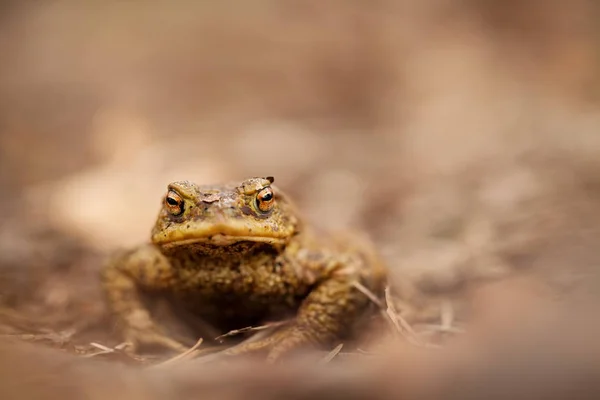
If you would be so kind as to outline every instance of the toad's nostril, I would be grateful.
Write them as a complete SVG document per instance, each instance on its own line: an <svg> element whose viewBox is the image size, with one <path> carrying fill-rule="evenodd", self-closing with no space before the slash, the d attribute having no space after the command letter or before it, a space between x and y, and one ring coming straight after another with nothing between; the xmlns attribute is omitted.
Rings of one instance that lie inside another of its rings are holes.
<svg viewBox="0 0 600 400"><path fill-rule="evenodd" d="M201 199L202 202L210 204L218 201L219 199L220 201L220 195L218 194L212 193L214 194L204 194Z"/></svg>

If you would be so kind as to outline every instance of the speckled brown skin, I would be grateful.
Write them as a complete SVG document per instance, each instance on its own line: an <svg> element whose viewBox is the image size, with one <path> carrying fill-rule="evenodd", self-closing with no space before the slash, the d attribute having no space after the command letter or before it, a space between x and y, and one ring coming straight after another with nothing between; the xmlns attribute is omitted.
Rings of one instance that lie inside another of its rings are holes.
<svg viewBox="0 0 600 400"><path fill-rule="evenodd" d="M273 361L296 349L309 345L331 346L351 332L355 324L369 307L369 299L353 285L357 281L377 294L382 291L387 272L367 241L316 237L303 224L291 202L272 185L273 178L251 178L239 184L216 186L201 186L185 181L170 184L152 234L151 243L115 254L103 270L103 281L109 304L124 330L125 338L133 344L135 349L142 344L158 345L180 351L186 347L166 335L153 320L141 297L142 292L168 295L180 305L216 324L229 329L281 318L292 312L293 322L267 339L231 348L228 354L237 354L264 349L268 349L268 360Z"/></svg>

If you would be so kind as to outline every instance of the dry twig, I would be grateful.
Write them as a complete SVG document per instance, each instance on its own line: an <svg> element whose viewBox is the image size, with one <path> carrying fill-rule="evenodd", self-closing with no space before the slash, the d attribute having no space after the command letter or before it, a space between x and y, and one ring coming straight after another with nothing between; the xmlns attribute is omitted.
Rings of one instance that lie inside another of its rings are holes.
<svg viewBox="0 0 600 400"><path fill-rule="evenodd" d="M190 359L195 357L198 352L198 347L203 343L203 338L200 338L196 343L196 344L186 351L160 363L154 364L149 368L160 368L186 359Z"/></svg>
<svg viewBox="0 0 600 400"><path fill-rule="evenodd" d="M385 307L384 305L378 297L371 291L359 282L355 282L354 281L353 286L360 291L366 296L375 304L381 309L384 309Z"/></svg>
<svg viewBox="0 0 600 400"><path fill-rule="evenodd" d="M435 346L430 346L422 342L417 334L408 323L397 311L394 305L389 286L385 288L385 304L370 290L358 282L354 282L353 286L360 291L379 307L381 313L384 319L390 323L394 332L399 334L407 339L412 344L427 347L437 347Z"/></svg>
<svg viewBox="0 0 600 400"><path fill-rule="evenodd" d="M328 363L339 354L339 353L343 347L343 343L341 343L337 346L318 362L324 364L327 363Z"/></svg>
<svg viewBox="0 0 600 400"><path fill-rule="evenodd" d="M126 342L121 343L113 348L111 348L95 342L91 342L90 345L100 350L98 352L86 354L81 357L88 358L90 358L102 355L124 350L124 348L128 346L128 343Z"/></svg>
<svg viewBox="0 0 600 400"><path fill-rule="evenodd" d="M393 303L389 286L385 288L385 298L387 307L385 313L395 328L397 332L403 336L411 343L417 345L422 346L424 345L421 341L416 333L406 321L397 312Z"/></svg>
<svg viewBox="0 0 600 400"><path fill-rule="evenodd" d="M252 326L234 330L228 332L215 338L218 341L222 341L224 338L234 336L240 334L249 332L260 331L273 328L276 328L289 323L289 321L280 321L278 322L274 322L259 326L253 327Z"/></svg>

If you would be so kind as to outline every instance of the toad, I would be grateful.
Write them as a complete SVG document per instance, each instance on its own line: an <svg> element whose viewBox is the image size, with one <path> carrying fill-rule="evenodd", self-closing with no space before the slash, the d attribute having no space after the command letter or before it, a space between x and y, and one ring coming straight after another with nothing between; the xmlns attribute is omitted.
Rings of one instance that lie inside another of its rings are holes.
<svg viewBox="0 0 600 400"><path fill-rule="evenodd" d="M250 178L240 183L221 185L200 185L187 181L180 181L169 184L156 222L152 230L150 242L131 249L117 251L102 270L102 282L109 306L122 329L124 337L137 350L144 344L182 351L188 348L171 336L155 320L143 299L145 295L170 297L186 310L224 329L238 328L288 316L292 322L266 338L232 347L225 352L234 355L265 350L269 362L275 361L295 350L311 346L331 348L356 330L357 324L371 309L372 303L364 292L364 287L376 294L382 293L386 280L386 270L370 243L362 239L339 238L318 234L307 226L288 197L273 185L274 178Z"/></svg>

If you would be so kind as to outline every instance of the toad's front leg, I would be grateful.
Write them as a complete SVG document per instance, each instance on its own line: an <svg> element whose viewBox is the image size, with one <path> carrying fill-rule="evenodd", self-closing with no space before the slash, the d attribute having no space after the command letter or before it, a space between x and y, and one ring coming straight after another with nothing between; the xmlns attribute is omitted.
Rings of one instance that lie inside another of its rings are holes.
<svg viewBox="0 0 600 400"><path fill-rule="evenodd" d="M173 285L174 273L172 266L157 248L151 245L147 245L133 250L119 252L114 255L102 271L102 280L109 307L115 315L127 341L131 343L134 353L141 345L158 346L165 347L177 351L185 351L186 347L166 335L163 331L153 320L147 308L143 303L141 297L141 291L155 291L167 289Z"/></svg>
<svg viewBox="0 0 600 400"><path fill-rule="evenodd" d="M237 346L228 350L226 354L235 355L248 353L268 348L267 362L274 362L288 354L308 346L329 348L333 346L347 334L351 332L354 325L369 305L370 300L353 285L358 280L358 276L338 276L334 275L320 283L303 301L295 319L290 325L264 339Z"/></svg>
<svg viewBox="0 0 600 400"><path fill-rule="evenodd" d="M336 344L335 342L342 340L345 335L349 334L356 322L369 304L369 299L361 292L355 288L353 280L346 277L341 278L331 278L323 282L313 290L301 305L294 323L282 331L278 339L269 350L267 361L274 362L289 353L309 345L329 348Z"/></svg>

